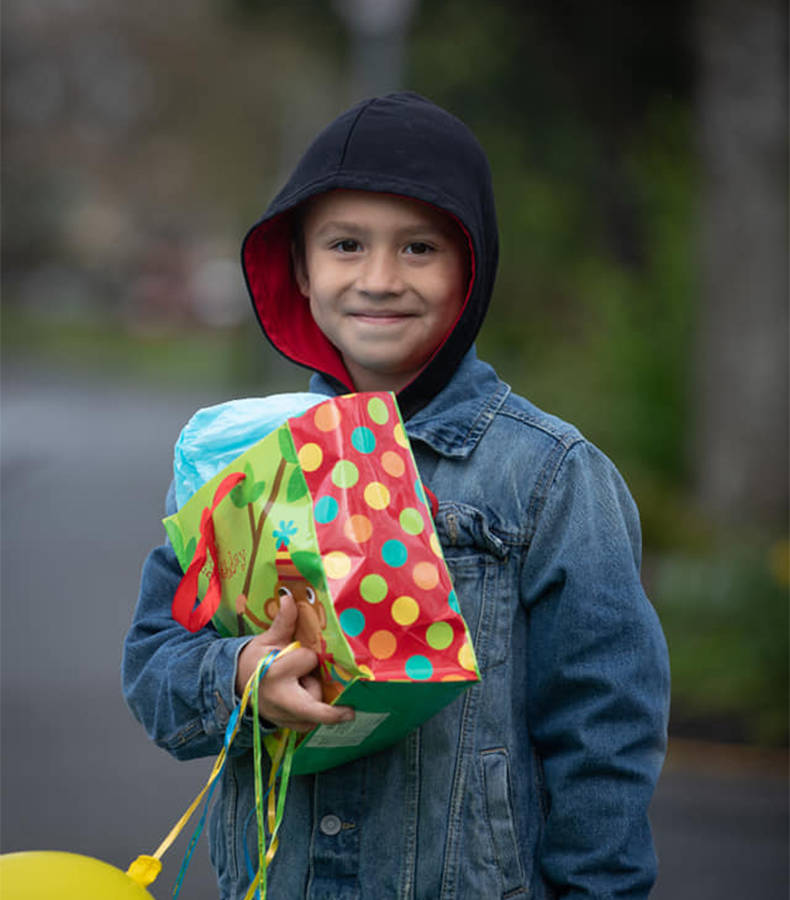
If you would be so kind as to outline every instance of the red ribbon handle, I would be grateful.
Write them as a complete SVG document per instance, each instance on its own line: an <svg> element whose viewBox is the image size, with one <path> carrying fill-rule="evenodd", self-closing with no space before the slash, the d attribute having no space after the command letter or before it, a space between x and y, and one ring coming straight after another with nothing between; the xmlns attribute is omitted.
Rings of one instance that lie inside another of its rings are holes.
<svg viewBox="0 0 790 900"><path fill-rule="evenodd" d="M215 492L211 507L203 510L200 527L200 539L193 558L176 591L171 610L173 618L192 632L196 632L209 622L219 607L221 596L221 589L213 515L218 505L246 476L240 471L226 477L218 486ZM211 556L213 567L206 593L202 600L195 606L198 584L198 577L206 562L207 554Z"/></svg>

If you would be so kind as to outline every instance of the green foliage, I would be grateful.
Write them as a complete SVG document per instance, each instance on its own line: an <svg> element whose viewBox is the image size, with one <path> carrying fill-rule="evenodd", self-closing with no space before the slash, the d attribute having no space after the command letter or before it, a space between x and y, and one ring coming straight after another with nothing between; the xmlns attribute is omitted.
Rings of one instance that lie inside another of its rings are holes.
<svg viewBox="0 0 790 900"><path fill-rule="evenodd" d="M669 645L673 677L673 708L676 719L699 720L701 730L710 718L732 719L745 739L764 744L782 744L788 741L788 584L785 542L765 551L764 546L741 544L700 555L665 556L658 564L653 594Z"/></svg>
<svg viewBox="0 0 790 900"><path fill-rule="evenodd" d="M303 474L300 468L295 468L289 478L287 487L286 496L288 502L294 502L300 499L306 495L308 491L308 487Z"/></svg>
<svg viewBox="0 0 790 900"><path fill-rule="evenodd" d="M266 485L266 481L256 481L251 465L248 460L244 466L245 479L235 486L230 492L229 496L234 505L238 508L243 508L251 503L257 501L265 489Z"/></svg>
<svg viewBox="0 0 790 900"><path fill-rule="evenodd" d="M296 464L298 459L292 437L287 427L281 427L278 431L278 439L281 455L289 463Z"/></svg>

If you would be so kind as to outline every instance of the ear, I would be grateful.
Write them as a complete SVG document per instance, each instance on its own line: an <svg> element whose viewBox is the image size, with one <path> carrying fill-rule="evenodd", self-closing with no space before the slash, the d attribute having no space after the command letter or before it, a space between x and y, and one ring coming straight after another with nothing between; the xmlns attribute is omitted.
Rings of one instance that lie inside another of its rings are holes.
<svg viewBox="0 0 790 900"><path fill-rule="evenodd" d="M265 614L272 622L279 611L280 604L278 600L274 598L270 598L265 602L264 609Z"/></svg>
<svg viewBox="0 0 790 900"><path fill-rule="evenodd" d="M321 630L324 631L327 626L327 618L325 610L322 604L317 600L316 601L315 608L317 611Z"/></svg>
<svg viewBox="0 0 790 900"><path fill-rule="evenodd" d="M305 259L305 252L303 246L298 245L297 241L292 241L290 247L292 265L295 278L300 293L308 300L310 295L309 281Z"/></svg>

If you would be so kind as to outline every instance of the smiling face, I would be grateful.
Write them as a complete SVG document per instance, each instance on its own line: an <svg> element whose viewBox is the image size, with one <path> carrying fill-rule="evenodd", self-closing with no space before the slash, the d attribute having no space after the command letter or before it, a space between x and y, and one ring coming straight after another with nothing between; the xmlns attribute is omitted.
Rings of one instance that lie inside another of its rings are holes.
<svg viewBox="0 0 790 900"><path fill-rule="evenodd" d="M310 204L303 221L303 253L296 253L295 266L298 288L309 301L313 320L341 354L357 390L400 390L416 376L452 329L462 309L468 285L468 252L464 235L449 216L415 200L371 192L337 190L321 196Z"/></svg>

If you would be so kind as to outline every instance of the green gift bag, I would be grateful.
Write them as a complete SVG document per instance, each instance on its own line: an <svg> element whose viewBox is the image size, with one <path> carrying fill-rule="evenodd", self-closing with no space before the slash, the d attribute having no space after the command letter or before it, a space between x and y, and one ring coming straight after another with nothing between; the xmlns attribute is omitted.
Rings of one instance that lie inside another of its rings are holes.
<svg viewBox="0 0 790 900"><path fill-rule="evenodd" d="M354 722L316 728L299 740L292 761L294 773L317 772L388 746L443 707L480 678L474 652L437 538L426 493L421 483L394 396L389 393L360 393L327 399L258 442L203 486L176 514L163 521L185 575L172 606L175 619L194 631L211 621L221 636L251 634L266 630L279 609L280 598L291 594L299 611L295 639L317 653L324 701L355 707Z"/></svg>

